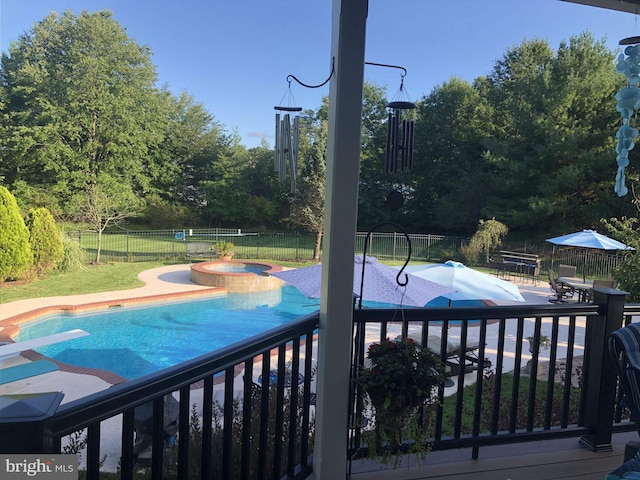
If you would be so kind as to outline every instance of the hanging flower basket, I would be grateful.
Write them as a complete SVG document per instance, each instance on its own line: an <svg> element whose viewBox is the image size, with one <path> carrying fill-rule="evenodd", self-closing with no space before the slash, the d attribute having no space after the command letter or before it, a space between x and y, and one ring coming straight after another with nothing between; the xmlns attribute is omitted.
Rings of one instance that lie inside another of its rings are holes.
<svg viewBox="0 0 640 480"><path fill-rule="evenodd" d="M423 432L418 431L416 418L420 408L433 402L436 389L446 381L447 377L444 365L436 354L427 347L423 347L411 339L393 340L387 339L379 343L373 343L369 348L367 355L371 365L361 369L358 379L358 384L366 393L375 412L374 443L374 456L378 456L381 448L394 455L402 453L403 442L413 442L413 453L426 454L429 449L420 441L426 437ZM381 454L383 462L390 457Z"/></svg>

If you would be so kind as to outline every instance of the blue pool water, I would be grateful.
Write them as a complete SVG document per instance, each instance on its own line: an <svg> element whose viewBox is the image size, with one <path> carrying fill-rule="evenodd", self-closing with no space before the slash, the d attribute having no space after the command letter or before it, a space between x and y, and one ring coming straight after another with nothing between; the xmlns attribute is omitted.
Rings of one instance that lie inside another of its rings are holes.
<svg viewBox="0 0 640 480"><path fill-rule="evenodd" d="M99 312L80 314L65 314L45 317L22 325L17 340L21 341L77 328L87 331L91 335L36 349L44 355L67 364L111 371L127 379L133 379L182 362L264 332L319 309L319 299L308 299L293 286L284 285L281 290L241 294L231 294L210 299L132 307L118 307ZM388 304L368 302L369 306L384 307Z"/></svg>
<svg viewBox="0 0 640 480"><path fill-rule="evenodd" d="M76 328L90 332L89 336L40 348L38 352L59 361L78 366L109 370L129 380L179 363L261 333L319 309L319 300L306 298L295 287L284 285L281 290L247 294L233 294L209 299L140 307L119 307L93 313L48 316L21 326L18 342Z"/></svg>

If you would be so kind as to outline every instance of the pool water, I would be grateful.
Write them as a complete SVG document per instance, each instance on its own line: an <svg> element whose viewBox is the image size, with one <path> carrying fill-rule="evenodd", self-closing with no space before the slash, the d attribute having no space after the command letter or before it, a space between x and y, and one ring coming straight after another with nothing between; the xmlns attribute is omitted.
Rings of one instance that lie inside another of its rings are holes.
<svg viewBox="0 0 640 480"><path fill-rule="evenodd" d="M285 285L281 291L244 294L229 294L223 297L142 307L119 307L95 313L48 316L22 325L17 342L77 328L90 332L89 336L36 349L44 355L67 364L111 371L127 379L133 379L219 349L228 345L259 334L319 309L319 299L308 299L294 287Z"/></svg>

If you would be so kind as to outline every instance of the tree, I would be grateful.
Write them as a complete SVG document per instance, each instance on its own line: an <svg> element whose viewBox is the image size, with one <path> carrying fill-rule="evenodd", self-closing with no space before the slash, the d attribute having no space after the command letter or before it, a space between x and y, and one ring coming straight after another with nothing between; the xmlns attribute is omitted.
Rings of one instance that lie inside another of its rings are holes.
<svg viewBox="0 0 640 480"><path fill-rule="evenodd" d="M84 193L76 196L74 204L75 208L75 220L88 223L98 236L98 240L95 263L100 263L100 256L102 244L102 234L108 226L121 226L129 218L139 215L143 209L143 203L133 192L128 184L120 179L111 177L107 175L101 175L94 184L88 185Z"/></svg>
<svg viewBox="0 0 640 480"><path fill-rule="evenodd" d="M487 202L484 214L501 218L515 230L526 231L530 235L559 233L572 227L578 229L596 226L600 218L629 212L628 207L613 194L614 170L602 166L614 164L615 126L619 121L619 116L611 102L621 78L612 67L614 57L602 41L595 42L591 34L585 33L561 43L556 55L544 40L526 41L508 51L496 65L489 78L476 83L496 111L486 142L487 159L498 181L493 186L493 193Z"/></svg>
<svg viewBox="0 0 640 480"><path fill-rule="evenodd" d="M492 115L488 103L472 85L458 78L452 78L418 101L418 115L415 128L415 149L414 170L410 173L414 180L414 195L409 204L411 222L421 231L434 230L458 234L470 234L476 228L478 221L483 215L483 211L494 180L491 167L485 160L485 148L483 144Z"/></svg>
<svg viewBox="0 0 640 480"><path fill-rule="evenodd" d="M22 179L32 187L42 186L48 189L49 193L66 201L78 192L82 192L102 174L119 176L126 182L144 190L148 179L143 161L153 146L161 141L167 116L162 112L163 98L154 86L157 78L148 48L137 45L114 19L110 10L94 13L81 12L77 17L69 11L61 16L53 12L10 45L8 54L3 53L0 65L0 82L5 96L1 106L6 128L6 145L0 152L0 175L5 175L8 185Z"/></svg>
<svg viewBox="0 0 640 480"><path fill-rule="evenodd" d="M316 232L316 238L313 257L316 262L320 260L321 241L323 232L326 164L326 157L328 126L326 121L321 121L314 130L313 141L310 152L301 168L298 181L298 187L291 203L291 212L288 219L292 225L300 227L307 231Z"/></svg>
<svg viewBox="0 0 640 480"><path fill-rule="evenodd" d="M42 207L34 209L30 209L25 219L25 223L30 233L29 240L33 254L35 274L40 275L47 274L57 267L64 257L64 250L62 237L53 217L47 208Z"/></svg>
<svg viewBox="0 0 640 480"><path fill-rule="evenodd" d="M0 281L21 279L29 270L33 263L33 254L29 242L29 232L19 211L16 199L6 187L0 185Z"/></svg>
<svg viewBox="0 0 640 480"><path fill-rule="evenodd" d="M486 262L489 263L489 256L491 249L498 247L509 230L507 226L501 223L494 218L489 220L480 220L477 231L472 237L468 245L463 249L463 253L466 258L467 263L471 264L475 264L478 260L480 254L483 250L486 255Z"/></svg>
<svg viewBox="0 0 640 480"><path fill-rule="evenodd" d="M165 128L163 141L152 150L148 164L148 168L151 179L149 190L169 202L177 203L200 213L206 202L206 195L202 188L202 182L207 179L211 163L215 160L218 154L227 148L229 141L223 133L222 127L206 109L190 95L183 91L178 98L166 93L166 110L168 119Z"/></svg>

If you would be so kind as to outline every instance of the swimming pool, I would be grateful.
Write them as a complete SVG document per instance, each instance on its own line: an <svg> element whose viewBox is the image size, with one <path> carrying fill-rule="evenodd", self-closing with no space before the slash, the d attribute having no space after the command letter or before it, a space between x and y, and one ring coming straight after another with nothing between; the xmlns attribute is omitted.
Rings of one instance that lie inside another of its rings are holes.
<svg viewBox="0 0 640 480"><path fill-rule="evenodd" d="M80 314L63 314L45 317L21 325L17 342L76 328L90 332L89 336L36 349L47 357L72 365L109 370L127 379L133 379L179 363L256 335L319 309L319 300L307 298L292 286L284 285L281 290L246 294L235 294L207 299L147 306L118 307L104 311Z"/></svg>

